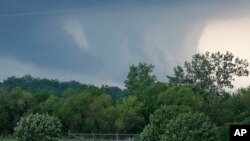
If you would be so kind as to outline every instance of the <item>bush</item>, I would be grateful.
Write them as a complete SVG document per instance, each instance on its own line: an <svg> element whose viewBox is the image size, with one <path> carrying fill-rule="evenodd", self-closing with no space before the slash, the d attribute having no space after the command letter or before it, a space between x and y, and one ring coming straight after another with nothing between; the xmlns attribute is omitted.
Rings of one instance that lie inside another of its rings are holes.
<svg viewBox="0 0 250 141"><path fill-rule="evenodd" d="M217 127L203 114L201 113L193 112L189 107L183 106L162 106L161 108L155 111L153 115L151 115L150 119L150 123L146 126L141 134L141 140L144 141L195 141L202 140L211 141L215 141L217 140L219 135L219 131Z"/></svg>
<svg viewBox="0 0 250 141"><path fill-rule="evenodd" d="M166 126L171 120L172 119L178 116L179 114L191 112L191 110L189 107L183 106L162 106L162 107L154 112L153 115L150 116L150 123L144 128L142 133L141 134L141 140L144 141L158 141L160 140L160 136L164 133Z"/></svg>
<svg viewBox="0 0 250 141"><path fill-rule="evenodd" d="M178 115L178 116L170 121L166 126L165 132L161 137L161 141L199 141L203 140L210 141L217 141L219 136L219 131L218 129L204 114L200 113L193 113L189 112L191 113L186 113Z"/></svg>
<svg viewBox="0 0 250 141"><path fill-rule="evenodd" d="M47 140L45 141L51 140L55 137L58 137L61 131L61 128L62 126L59 120L56 118L47 114L32 114L25 117L22 117L20 121L18 122L16 127L15 128L15 134L17 138L18 141L36 141Z"/></svg>

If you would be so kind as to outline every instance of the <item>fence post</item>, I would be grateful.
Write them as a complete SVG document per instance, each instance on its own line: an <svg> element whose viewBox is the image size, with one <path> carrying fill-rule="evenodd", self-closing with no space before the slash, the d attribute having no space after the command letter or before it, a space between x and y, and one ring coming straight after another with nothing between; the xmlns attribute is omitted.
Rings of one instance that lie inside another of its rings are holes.
<svg viewBox="0 0 250 141"><path fill-rule="evenodd" d="M94 133L92 131L92 140L94 141Z"/></svg>
<svg viewBox="0 0 250 141"><path fill-rule="evenodd" d="M68 130L68 140L70 140L70 130Z"/></svg>
<svg viewBox="0 0 250 141"><path fill-rule="evenodd" d="M118 135L116 131L116 141L118 141Z"/></svg>

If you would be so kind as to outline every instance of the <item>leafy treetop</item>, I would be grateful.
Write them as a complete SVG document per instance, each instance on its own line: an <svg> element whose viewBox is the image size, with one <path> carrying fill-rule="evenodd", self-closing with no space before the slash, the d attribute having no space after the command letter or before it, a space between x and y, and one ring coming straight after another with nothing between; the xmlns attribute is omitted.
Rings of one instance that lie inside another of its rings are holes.
<svg viewBox="0 0 250 141"><path fill-rule="evenodd" d="M130 93L135 93L139 91L139 92L147 87L152 85L153 84L157 81L156 76L151 74L153 71L154 66L151 64L144 63L140 63L136 66L134 65L130 66L130 68L129 72L127 76L127 80L125 80L125 85Z"/></svg>
<svg viewBox="0 0 250 141"><path fill-rule="evenodd" d="M171 83L185 85L194 86L207 90L211 92L218 92L220 93L225 91L225 88L233 88L232 81L234 81L234 76L248 76L249 72L247 68L249 64L248 64L247 60L237 58L236 59L232 53L227 52L223 54L219 52L213 53L205 52L207 53L201 54L197 54L193 56L191 62L186 62L184 63L184 67L178 66L174 68L174 76L167 76Z"/></svg>

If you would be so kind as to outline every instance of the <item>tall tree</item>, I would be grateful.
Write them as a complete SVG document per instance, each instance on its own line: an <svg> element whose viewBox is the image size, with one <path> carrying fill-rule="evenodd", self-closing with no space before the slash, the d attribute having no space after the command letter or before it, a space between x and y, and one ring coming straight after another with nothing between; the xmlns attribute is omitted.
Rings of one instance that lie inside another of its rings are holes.
<svg viewBox="0 0 250 141"><path fill-rule="evenodd" d="M144 126L144 117L140 114L142 110L143 106L144 103L138 100L136 96L134 96L132 95L122 99L121 101L116 103L117 104L109 108L111 118L109 118L115 128L113 131L113 132L126 133L137 133L141 131Z"/></svg>
<svg viewBox="0 0 250 141"><path fill-rule="evenodd" d="M248 64L247 60L237 58L236 59L232 53L227 52L223 54L219 52L213 53L205 52L207 53L201 54L197 54L193 56L191 62L185 62L184 64L184 68L180 66L175 67L174 70L174 76L166 76L169 78L170 82L171 83L189 85L198 87L207 90L211 92L224 92L226 87L227 88L233 88L232 81L234 81L234 76L248 76L249 72L247 68L249 64Z"/></svg>
<svg viewBox="0 0 250 141"><path fill-rule="evenodd" d="M154 66L152 64L142 63L137 64L139 65L134 65L130 66L130 68L129 72L127 76L127 80L125 80L125 85L130 93L134 93L142 90L147 87L152 85L153 84L157 81L156 76L151 74L153 71Z"/></svg>

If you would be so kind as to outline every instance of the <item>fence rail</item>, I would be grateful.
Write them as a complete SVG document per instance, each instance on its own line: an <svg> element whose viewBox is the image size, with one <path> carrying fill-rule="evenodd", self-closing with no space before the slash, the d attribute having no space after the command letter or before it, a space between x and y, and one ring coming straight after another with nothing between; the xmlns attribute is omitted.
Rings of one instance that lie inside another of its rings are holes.
<svg viewBox="0 0 250 141"><path fill-rule="evenodd" d="M116 134L118 133L114 134L100 134L92 133L88 134L82 133L75 133L69 132L68 135L69 141L139 141L140 136L138 135L140 134Z"/></svg>

